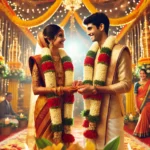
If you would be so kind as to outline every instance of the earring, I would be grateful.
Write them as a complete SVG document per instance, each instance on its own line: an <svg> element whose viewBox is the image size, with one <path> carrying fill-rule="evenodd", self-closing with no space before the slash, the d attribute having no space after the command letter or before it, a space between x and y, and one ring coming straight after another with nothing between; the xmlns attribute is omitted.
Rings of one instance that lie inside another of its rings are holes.
<svg viewBox="0 0 150 150"><path fill-rule="evenodd" d="M49 49L52 49L53 46L52 43L49 43Z"/></svg>
<svg viewBox="0 0 150 150"><path fill-rule="evenodd" d="M53 43L51 41L49 44L49 49L52 49L53 47Z"/></svg>

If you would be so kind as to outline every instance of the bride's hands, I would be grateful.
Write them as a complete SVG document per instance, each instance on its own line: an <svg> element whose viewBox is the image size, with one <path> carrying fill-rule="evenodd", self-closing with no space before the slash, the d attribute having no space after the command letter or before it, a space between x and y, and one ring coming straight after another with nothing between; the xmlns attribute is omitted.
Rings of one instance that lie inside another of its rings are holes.
<svg viewBox="0 0 150 150"><path fill-rule="evenodd" d="M65 93L72 94L76 92L77 92L77 88L75 87L69 86L65 86L67 87L62 87L63 92Z"/></svg>
<svg viewBox="0 0 150 150"><path fill-rule="evenodd" d="M75 80L72 85L73 87L77 87L82 85L83 84L82 81L78 80Z"/></svg>

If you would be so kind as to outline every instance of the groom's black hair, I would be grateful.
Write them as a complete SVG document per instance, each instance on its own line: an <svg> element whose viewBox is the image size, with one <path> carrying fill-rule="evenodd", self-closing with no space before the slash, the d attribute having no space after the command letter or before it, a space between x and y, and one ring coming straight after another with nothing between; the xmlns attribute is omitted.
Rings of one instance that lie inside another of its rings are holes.
<svg viewBox="0 0 150 150"><path fill-rule="evenodd" d="M83 22L86 26L87 25L91 23L97 27L98 29L100 25L100 24L104 24L104 30L107 35L108 35L109 26L110 24L109 19L106 14L98 12L95 13L87 17Z"/></svg>

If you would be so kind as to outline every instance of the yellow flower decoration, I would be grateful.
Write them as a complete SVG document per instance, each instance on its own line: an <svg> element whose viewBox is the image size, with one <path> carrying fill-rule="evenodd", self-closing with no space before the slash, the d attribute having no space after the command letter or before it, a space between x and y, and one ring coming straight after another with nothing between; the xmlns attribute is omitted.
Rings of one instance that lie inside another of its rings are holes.
<svg viewBox="0 0 150 150"><path fill-rule="evenodd" d="M61 150L63 146L63 145L64 144L60 143L57 145L53 144L52 147L52 149L50 150Z"/></svg>
<svg viewBox="0 0 150 150"><path fill-rule="evenodd" d="M96 149L94 143L93 143L89 140L87 139L85 144L85 148L83 149L88 150L95 150Z"/></svg>
<svg viewBox="0 0 150 150"><path fill-rule="evenodd" d="M146 8L150 2L150 1L146 0L141 0L140 3L141 1L140 7L139 7L133 11L128 15L123 17L117 18L109 18L110 22L110 25L113 26L118 26L122 25L127 24L135 20L140 12L140 15ZM97 12L97 9L91 4L90 0L83 0L83 3L90 12L90 13L94 13Z"/></svg>
<svg viewBox="0 0 150 150"><path fill-rule="evenodd" d="M70 147L66 149L68 150L85 150L78 144L80 143L74 143L76 144L72 144L69 146Z"/></svg>
<svg viewBox="0 0 150 150"><path fill-rule="evenodd" d="M0 62L3 63L4 63L4 57L2 56L0 56Z"/></svg>
<svg viewBox="0 0 150 150"><path fill-rule="evenodd" d="M56 0L54 4L49 8L47 12L46 12L41 16L33 20L26 21L21 19L13 12L11 11L13 11L9 5L7 5L7 1L5 0L1 0L0 8L4 13L5 11L5 13L12 22L19 26L26 27L34 27L39 25L45 22L50 18L52 17L52 16L57 10L61 4L62 2L62 0Z"/></svg>
<svg viewBox="0 0 150 150"><path fill-rule="evenodd" d="M60 143L57 145L53 144L52 146L48 146L43 149L44 150L62 150L63 146L63 145L64 144Z"/></svg>

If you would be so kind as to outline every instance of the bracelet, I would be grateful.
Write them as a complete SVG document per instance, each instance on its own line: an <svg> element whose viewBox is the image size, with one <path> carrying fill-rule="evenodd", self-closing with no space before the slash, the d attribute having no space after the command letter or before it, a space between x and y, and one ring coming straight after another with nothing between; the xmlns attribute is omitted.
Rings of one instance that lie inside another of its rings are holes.
<svg viewBox="0 0 150 150"><path fill-rule="evenodd" d="M56 90L58 95L60 96L61 95L60 91L60 87L55 88L58 90Z"/></svg>
<svg viewBox="0 0 150 150"><path fill-rule="evenodd" d="M64 94L63 89L62 85L61 87L60 85L60 95L63 95Z"/></svg>
<svg viewBox="0 0 150 150"><path fill-rule="evenodd" d="M94 87L93 94L97 94L98 92L95 84Z"/></svg>
<svg viewBox="0 0 150 150"><path fill-rule="evenodd" d="M57 89L56 88L52 88L52 92L56 94L57 94Z"/></svg>
<svg viewBox="0 0 150 150"><path fill-rule="evenodd" d="M60 95L59 96L63 95L63 91L61 86L60 86L56 88L56 94Z"/></svg>

